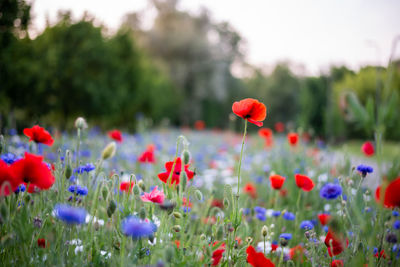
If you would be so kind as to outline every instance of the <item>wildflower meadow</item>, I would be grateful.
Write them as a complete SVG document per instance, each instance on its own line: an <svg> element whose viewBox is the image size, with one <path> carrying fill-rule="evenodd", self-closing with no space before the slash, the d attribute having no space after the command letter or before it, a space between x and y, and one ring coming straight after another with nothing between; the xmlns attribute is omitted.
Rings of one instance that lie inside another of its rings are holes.
<svg viewBox="0 0 400 267"><path fill-rule="evenodd" d="M1 137L0 180L1 184L0 255L1 266L267 266L395 266L399 264L400 249L398 242L400 227L399 209L400 203L400 182L398 161L385 168L380 164L379 143L372 139L361 146L366 162L376 161L378 165L354 164L348 155L330 150L324 143L297 132L288 132L282 123L275 125L275 129L263 128L263 122L269 118L266 106L257 100L249 98L232 103L232 112L243 121L243 134L206 130L155 130L133 135L115 129L104 133L86 123L85 118L77 118L74 133L49 132L38 124L19 133L12 131ZM381 178L379 188L371 188L369 180ZM247 135L250 128L259 130Z"/></svg>

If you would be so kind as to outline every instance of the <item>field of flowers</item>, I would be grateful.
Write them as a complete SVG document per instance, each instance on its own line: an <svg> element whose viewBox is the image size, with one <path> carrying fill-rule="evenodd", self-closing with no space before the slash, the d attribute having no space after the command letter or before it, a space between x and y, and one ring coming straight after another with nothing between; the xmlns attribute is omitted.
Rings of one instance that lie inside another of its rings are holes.
<svg viewBox="0 0 400 267"><path fill-rule="evenodd" d="M243 134L228 132L200 130L161 130L132 135L115 130L103 134L95 128L88 126L83 118L76 119L76 133L50 133L39 126L25 129L22 134L11 130L0 139L0 206L0 266L260 266L399 266L400 246L398 245L400 224L398 208L400 204L400 182L398 162L383 172L379 158L379 145L368 141L361 147L367 157L377 162L377 166L353 165L351 158L333 153L323 143L296 132L288 132L283 124L276 124L274 130L261 127L266 115L265 105L255 100L247 99L233 104L233 112L243 119ZM367 179L383 177L378 189L368 187ZM257 128L259 134L247 134L248 127Z"/></svg>

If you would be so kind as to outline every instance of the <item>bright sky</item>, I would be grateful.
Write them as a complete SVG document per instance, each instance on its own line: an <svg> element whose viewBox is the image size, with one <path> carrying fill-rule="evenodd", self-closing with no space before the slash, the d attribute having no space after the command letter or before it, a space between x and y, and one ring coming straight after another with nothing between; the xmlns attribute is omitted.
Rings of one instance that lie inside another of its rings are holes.
<svg viewBox="0 0 400 267"><path fill-rule="evenodd" d="M279 61L288 60L296 64L304 64L307 74L317 74L321 71L327 70L330 64L344 64L351 68L355 69L368 64L376 64L387 65L394 37L400 34L400 1L396 0L251 0L181 0L178 8L195 13L203 6L209 9L214 20L219 21L227 21L236 28L246 41L246 59L252 64L263 66L270 66ZM78 18L86 11L111 29L117 29L124 15L129 12L144 10L149 10L149 5L146 0L30 0L33 4L33 22L34 30L39 31L43 29L47 18L52 22L56 17L58 10L72 10L74 17ZM400 42L395 56L400 57Z"/></svg>

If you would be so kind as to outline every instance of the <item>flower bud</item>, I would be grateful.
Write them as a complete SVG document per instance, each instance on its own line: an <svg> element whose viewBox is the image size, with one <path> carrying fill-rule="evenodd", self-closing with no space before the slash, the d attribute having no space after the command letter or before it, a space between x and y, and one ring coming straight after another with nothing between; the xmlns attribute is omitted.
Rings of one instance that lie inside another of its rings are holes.
<svg viewBox="0 0 400 267"><path fill-rule="evenodd" d="M229 200L233 198L232 187L231 185L227 184L224 187L224 197L228 199Z"/></svg>
<svg viewBox="0 0 400 267"><path fill-rule="evenodd" d="M133 191L134 195L139 196L140 194L140 189L138 185L136 183L133 188Z"/></svg>
<svg viewBox="0 0 400 267"><path fill-rule="evenodd" d="M200 190L196 190L195 193L195 195L198 201L201 201L203 199L203 195Z"/></svg>
<svg viewBox="0 0 400 267"><path fill-rule="evenodd" d="M116 143L114 142L109 143L103 150L102 153L102 159L105 160L114 156L116 151Z"/></svg>
<svg viewBox="0 0 400 267"><path fill-rule="evenodd" d="M223 225L219 225L218 229L217 227L216 239L218 240L222 240L224 236L224 227Z"/></svg>
<svg viewBox="0 0 400 267"><path fill-rule="evenodd" d="M79 129L84 129L88 127L88 126L85 119L82 117L78 117L75 121L75 127Z"/></svg>
<svg viewBox="0 0 400 267"><path fill-rule="evenodd" d="M283 238L281 238L280 241L280 245L283 247L287 246L288 242L289 241Z"/></svg>
<svg viewBox="0 0 400 267"><path fill-rule="evenodd" d="M189 151L185 149L182 153L182 155L183 161L185 165L189 164L191 156L190 157L190 153Z"/></svg>
<svg viewBox="0 0 400 267"><path fill-rule="evenodd" d="M229 206L229 200L226 198L223 199L223 204L225 208L228 208Z"/></svg>
<svg viewBox="0 0 400 267"><path fill-rule="evenodd" d="M181 183L182 191L185 191L188 179L187 174L186 176L186 172L183 172L182 175Z"/></svg>
<svg viewBox="0 0 400 267"><path fill-rule="evenodd" d="M201 234L200 236L200 240L204 241L206 239L206 235L205 234Z"/></svg>
<svg viewBox="0 0 400 267"><path fill-rule="evenodd" d="M246 238L246 242L249 246L253 241L252 237L248 237Z"/></svg>
<svg viewBox="0 0 400 267"><path fill-rule="evenodd" d="M71 177L72 173L72 168L70 164L68 163L67 162L65 169L65 173L64 171L66 179L69 179Z"/></svg>
<svg viewBox="0 0 400 267"><path fill-rule="evenodd" d="M137 183L137 184L140 188L141 189L143 190L141 191L145 191L146 190L145 185L143 181L144 180L139 180Z"/></svg>
<svg viewBox="0 0 400 267"><path fill-rule="evenodd" d="M143 221L146 217L146 209L143 207L142 207L139 212L139 216Z"/></svg>
<svg viewBox="0 0 400 267"><path fill-rule="evenodd" d="M111 217L112 215L115 211L117 206L116 207L116 202L113 200L112 199L109 203L107 210L107 213L108 217Z"/></svg>
<svg viewBox="0 0 400 267"><path fill-rule="evenodd" d="M265 224L262 228L261 232L263 237L267 236L268 233L268 229L266 225Z"/></svg>
<svg viewBox="0 0 400 267"><path fill-rule="evenodd" d="M182 218L182 214L179 212L173 212L173 216L178 219Z"/></svg>
<svg viewBox="0 0 400 267"><path fill-rule="evenodd" d="M180 232L181 230L181 226L179 225L174 225L172 229L176 232Z"/></svg>
<svg viewBox="0 0 400 267"><path fill-rule="evenodd" d="M107 186L103 186L102 189L102 195L104 200L106 200L108 196L109 192L108 187Z"/></svg>

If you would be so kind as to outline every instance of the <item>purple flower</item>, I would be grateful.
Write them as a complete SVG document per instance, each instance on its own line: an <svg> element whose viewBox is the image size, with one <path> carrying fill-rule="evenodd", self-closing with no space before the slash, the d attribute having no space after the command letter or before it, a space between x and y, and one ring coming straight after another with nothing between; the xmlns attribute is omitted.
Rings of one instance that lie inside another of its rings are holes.
<svg viewBox="0 0 400 267"><path fill-rule="evenodd" d="M290 233L282 233L279 237L286 240L290 240L292 238L292 234Z"/></svg>
<svg viewBox="0 0 400 267"><path fill-rule="evenodd" d="M63 221L68 224L81 224L85 223L86 215L87 213L85 209L83 208L74 207L66 204L57 204L55 207L54 212L57 218Z"/></svg>
<svg viewBox="0 0 400 267"><path fill-rule="evenodd" d="M335 199L342 194L342 189L340 185L331 183L327 183L321 188L320 193L320 197L328 200L333 199Z"/></svg>
<svg viewBox="0 0 400 267"><path fill-rule="evenodd" d="M134 216L129 216L122 221L121 225L122 231L125 235L130 236L135 239L152 236L154 232L156 232L157 228L155 224L151 222L147 222L140 219Z"/></svg>
<svg viewBox="0 0 400 267"><path fill-rule="evenodd" d="M0 156L1 160L2 160L6 163L8 164L12 164L16 161L22 158L20 157L19 157L11 153L8 153L4 154Z"/></svg>
<svg viewBox="0 0 400 267"><path fill-rule="evenodd" d="M88 194L88 190L87 187L83 186L75 185L71 185L70 187L69 185L68 191L72 193L75 193L77 195L86 196Z"/></svg>
<svg viewBox="0 0 400 267"><path fill-rule="evenodd" d="M371 173L373 172L373 168L370 166L365 165L361 164L357 166L357 170L362 174L362 177L364 177L368 174L366 173Z"/></svg>
<svg viewBox="0 0 400 267"><path fill-rule="evenodd" d="M302 221L300 224L300 228L305 230L309 230L313 229L314 226L312 222L308 220L304 220L306 221Z"/></svg>
<svg viewBox="0 0 400 267"><path fill-rule="evenodd" d="M282 217L286 220L294 221L293 220L295 219L295 215L293 213L289 212L285 212Z"/></svg>

